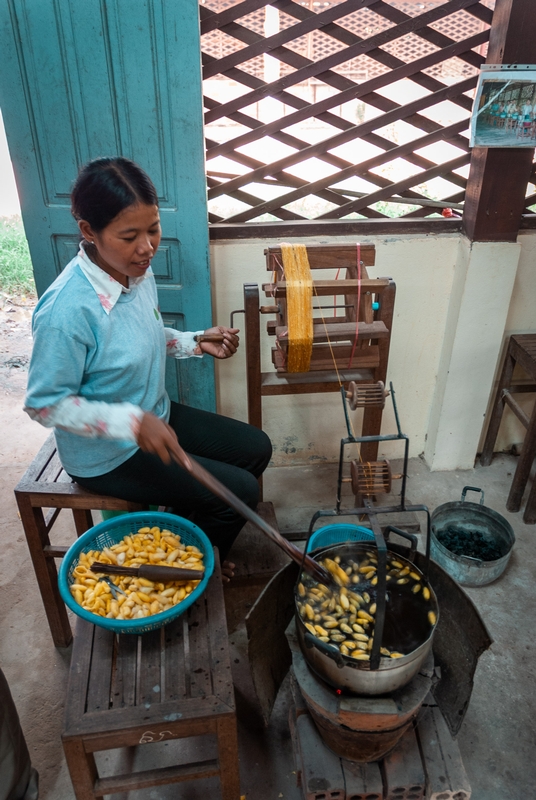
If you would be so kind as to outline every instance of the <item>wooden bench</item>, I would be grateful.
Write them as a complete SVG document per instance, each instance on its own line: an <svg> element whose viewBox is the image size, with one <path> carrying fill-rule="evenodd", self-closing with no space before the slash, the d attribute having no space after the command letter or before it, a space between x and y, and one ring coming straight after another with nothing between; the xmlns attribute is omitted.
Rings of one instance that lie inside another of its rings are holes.
<svg viewBox="0 0 536 800"><path fill-rule="evenodd" d="M93 800L104 795L219 775L223 800L239 800L238 750L235 705L219 558L216 550L215 569L206 592L179 618L164 628L141 635L115 635L82 620L77 621L65 708L65 716L62 740L76 800ZM94 752L211 734L217 736L218 758L99 778Z"/></svg>
<svg viewBox="0 0 536 800"><path fill-rule="evenodd" d="M58 647L67 647L73 638L65 606L59 593L56 567L54 559L63 557L68 547L51 545L50 536L51 530L57 519L61 509L72 509L76 534L79 536L93 526L91 510L107 510L140 511L144 506L107 496L91 493L75 483L63 469L58 457L54 435L51 434L16 487L15 492L21 519L54 643ZM45 517L44 508L49 510Z"/></svg>
<svg viewBox="0 0 536 800"><path fill-rule="evenodd" d="M491 462L504 408L507 404L526 429L526 434L506 505L507 509L512 512L519 511L522 498L536 453L536 402L529 418L511 395L518 393L536 391L536 334L523 334L510 336L505 359L499 380L493 405L491 418L480 460L481 466L488 466ZM528 499L523 518L526 524L536 524L536 480L534 480ZM514 379L514 371L516 364L520 366L529 377L530 382Z"/></svg>

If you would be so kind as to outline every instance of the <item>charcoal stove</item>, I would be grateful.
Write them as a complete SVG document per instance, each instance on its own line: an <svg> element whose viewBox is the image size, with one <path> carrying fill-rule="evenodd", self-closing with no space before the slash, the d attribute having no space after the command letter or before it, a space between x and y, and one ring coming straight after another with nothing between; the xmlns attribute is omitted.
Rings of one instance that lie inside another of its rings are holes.
<svg viewBox="0 0 536 800"><path fill-rule="evenodd" d="M273 577L246 618L251 672L264 717L268 721L279 687L290 669L293 700L289 718L297 775L305 800L469 800L471 792L456 741L451 737L458 732L469 703L477 661L492 641L474 605L455 581L437 564L430 560L430 514L425 505L407 505L405 495L409 439L401 432L392 385L391 390L398 434L383 437L356 437L351 427L343 393L349 437L342 440L336 510L318 511L310 522L309 537L320 517L358 516L367 517L376 541L378 562L377 613L375 633L368 668L373 671L381 665L380 650L384 611L386 595L382 571L387 552L386 538L393 532L403 537L410 546L390 541L388 550L412 561L431 583L440 609L432 650L408 683L392 692L374 696L351 695L346 687L325 682L312 668L294 630L295 592L301 573L298 564L290 564ZM405 453L400 504L375 508L366 496L363 505L345 512L341 508L344 446L364 441L404 439ZM401 515L405 511L426 513L427 546L424 554L416 550L416 538L389 524L381 529L376 513Z"/></svg>
<svg viewBox="0 0 536 800"><path fill-rule="evenodd" d="M469 800L471 793L457 743L452 737L460 730L471 696L474 673L480 656L491 644L491 639L473 603L460 586L434 561L429 562L429 577L442 611L434 637L432 654L413 681L390 695L374 696L352 696L325 683L308 667L290 624L294 625L294 589L300 568L293 561L274 576L254 605L246 619L249 659L253 681L264 717L268 721L280 687L290 670L293 700L288 714L297 778L305 800ZM422 570L425 565L425 554L416 552L415 563ZM409 549L394 543L389 547L402 555ZM381 738L384 752L380 757L377 745Z"/></svg>
<svg viewBox="0 0 536 800"><path fill-rule="evenodd" d="M431 651L417 674L409 683L384 697L357 696L343 689L335 689L313 673L304 657L297 638L293 623L286 632L292 654L292 672L308 710L321 737L327 746L340 757L363 763L379 760L394 748L406 731L414 722L421 706L431 689L434 675L434 661Z"/></svg>
<svg viewBox="0 0 536 800"><path fill-rule="evenodd" d="M448 634L437 637L437 654L429 652L425 661L410 682L388 694L377 696L355 695L343 687L337 688L319 677L305 658L296 633L294 618L285 632L291 659L291 686L293 701L288 715L298 784L303 790L304 800L470 800L471 790L457 743L452 737L435 695L443 701L449 692L448 679L441 693L442 673L439 662L447 673L456 669L459 677L465 670L465 685L472 682L467 649L468 642L463 642L464 659L456 654L455 663L449 664L443 660L448 647ZM438 596L445 595L445 590L463 593L441 568L431 562L431 580L439 587ZM451 728L460 725L469 697L461 708L446 707ZM483 633L469 613L467 637ZM459 622L452 618L447 603L447 631ZM473 642L473 646L488 647L487 641ZM457 611L459 598L455 597L452 611ZM426 558L418 553L416 560Z"/></svg>

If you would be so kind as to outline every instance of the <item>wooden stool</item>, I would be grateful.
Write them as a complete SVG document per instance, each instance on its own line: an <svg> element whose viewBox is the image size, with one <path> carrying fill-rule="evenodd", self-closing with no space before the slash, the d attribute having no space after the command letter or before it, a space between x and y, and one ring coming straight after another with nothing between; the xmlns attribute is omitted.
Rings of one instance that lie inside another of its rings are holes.
<svg viewBox="0 0 536 800"><path fill-rule="evenodd" d="M504 405L508 405L527 430L519 460L506 504L508 511L519 512L521 501L536 453L536 405L535 403L530 419L511 395L520 392L536 392L536 334L511 335L497 389L490 423L480 460L481 466L487 466L491 463L493 452L501 421ZM532 524L536 523L536 480L532 487L526 506L523 518L525 523ZM512 379L516 364L520 365L534 383L518 383Z"/></svg>
<svg viewBox="0 0 536 800"><path fill-rule="evenodd" d="M216 566L206 592L179 618L164 628L141 635L115 635L78 618L65 707L63 746L75 794L77 800L92 800L114 793L220 775L222 800L239 800L238 748L235 706L219 558L216 550ZM98 774L93 752L210 734L217 735L218 757L210 760L102 778Z"/></svg>
<svg viewBox="0 0 536 800"><path fill-rule="evenodd" d="M143 506L108 496L91 493L75 483L63 469L57 454L54 434L50 435L16 487L15 492L21 519L54 643L58 647L67 647L73 638L65 606L58 591L57 572L54 559L63 557L68 548L64 546L53 546L50 541L50 532L62 508L72 509L76 532L79 536L93 526L91 509L134 511L142 510ZM50 509L45 518L43 509Z"/></svg>

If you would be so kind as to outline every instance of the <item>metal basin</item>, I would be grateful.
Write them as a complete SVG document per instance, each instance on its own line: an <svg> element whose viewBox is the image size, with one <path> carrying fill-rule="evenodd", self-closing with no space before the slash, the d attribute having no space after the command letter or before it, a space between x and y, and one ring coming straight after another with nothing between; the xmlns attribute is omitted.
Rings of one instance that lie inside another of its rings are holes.
<svg viewBox="0 0 536 800"><path fill-rule="evenodd" d="M515 539L512 528L505 518L493 510L483 505L484 497L482 490L474 487L464 487L460 501L450 502L437 507L431 516L431 557L461 585L471 587L487 585L495 580L503 573L510 558ZM502 548L504 555L498 559L486 561L463 555L458 555L450 551L438 540L437 535L451 526L468 531L477 531L490 542ZM468 490L482 492L480 504L464 501Z"/></svg>
<svg viewBox="0 0 536 800"><path fill-rule="evenodd" d="M386 640L390 628L398 631L402 629L407 641L415 645L404 657L393 659L382 656L378 670L371 670L368 662L350 658L312 636L306 628L297 608L299 596L295 592L295 612L298 640L303 654L311 669L322 679L337 689L343 689L358 695L381 695L390 693L410 682L418 672L431 649L435 627L430 631L409 609L391 601L388 588L384 645L389 646ZM375 549L374 544L368 542L334 546L311 555L317 560L338 555L343 559L358 558L368 550ZM439 619L438 605L434 591L416 565L396 553L388 551L390 555L420 575L422 584L430 589L431 598L426 604L425 617L429 611L434 611ZM408 598L414 604L419 595ZM372 596L373 590L368 590Z"/></svg>

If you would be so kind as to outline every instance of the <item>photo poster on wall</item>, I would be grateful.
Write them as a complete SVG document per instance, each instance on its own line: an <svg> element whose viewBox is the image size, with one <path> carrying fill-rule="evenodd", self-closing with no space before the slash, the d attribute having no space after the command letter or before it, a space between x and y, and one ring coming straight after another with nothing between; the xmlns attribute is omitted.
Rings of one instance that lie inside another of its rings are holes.
<svg viewBox="0 0 536 800"><path fill-rule="evenodd" d="M470 137L470 147L536 147L536 65L483 65L479 77L471 120Z"/></svg>

